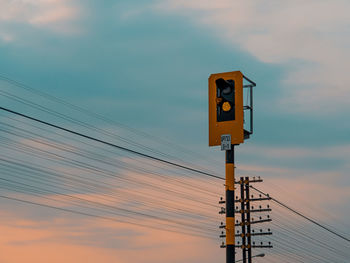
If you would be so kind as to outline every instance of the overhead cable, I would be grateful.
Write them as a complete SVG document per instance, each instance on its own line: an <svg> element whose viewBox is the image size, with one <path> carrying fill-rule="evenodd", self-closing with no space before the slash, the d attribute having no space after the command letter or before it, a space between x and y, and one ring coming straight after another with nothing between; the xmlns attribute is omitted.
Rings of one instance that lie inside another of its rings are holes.
<svg viewBox="0 0 350 263"><path fill-rule="evenodd" d="M156 157L136 151L119 145L102 140L82 133L54 124L33 117L7 108L1 107L0 108L0 109L9 113L14 114L33 121L70 133L84 138L104 144L109 146L114 147L127 152L163 163L180 168L193 172L205 175L214 178L221 179L225 179L221 177L210 173L209 173L187 166L176 163L169 161Z"/></svg>
<svg viewBox="0 0 350 263"><path fill-rule="evenodd" d="M299 212L285 204L275 198L272 197L268 194L250 185L251 188L264 195L267 197L271 198L271 200L275 202L281 206L287 209L295 214L314 224L331 233L348 242L350 242L350 239L338 233L327 227L305 215Z"/></svg>

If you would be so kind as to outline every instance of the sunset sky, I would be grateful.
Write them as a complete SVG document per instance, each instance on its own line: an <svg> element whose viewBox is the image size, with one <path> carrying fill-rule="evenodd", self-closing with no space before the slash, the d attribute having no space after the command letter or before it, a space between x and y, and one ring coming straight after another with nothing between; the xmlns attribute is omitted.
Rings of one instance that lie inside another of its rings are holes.
<svg viewBox="0 0 350 263"><path fill-rule="evenodd" d="M270 1L194 0L107 1L73 0L0 0L0 90L26 99L102 129L112 130L127 139L169 154L173 161L181 160L211 170L224 177L224 154L217 148L208 148L208 76L213 73L239 70L257 83L254 93L254 133L251 139L238 147L236 151L237 176L261 176L265 180L259 187L292 206L350 236L350 117L350 73L350 21L349 16L350 2L346 0ZM0 198L0 262L53 262L96 262L195 263L224 262L224 250L220 249L219 229L212 239L164 231L63 212ZM111 126L34 94L25 91L1 77L9 78L105 117L121 125ZM85 132L84 128L78 127L0 95L1 106L15 110ZM198 178L201 187L217 193L224 193L222 182L189 174L186 183L196 186ZM50 168L77 173L73 168L50 163ZM143 189L140 185L139 192L163 198L152 188ZM120 156L114 160L123 162L139 162L143 160ZM1 154L6 157L23 158L2 147ZM85 193L84 197L96 201L104 193ZM137 172L120 170L126 178L138 178ZM168 180L159 184L181 192L180 185L171 186ZM94 144L83 148L103 154ZM217 204L219 195L207 197L213 204ZM159 166L158 172L178 173ZM44 149L42 145L33 145L23 139L21 143ZM212 209L213 219L218 218L217 210ZM152 164L147 163L141 169L152 168ZM188 210L196 207L188 200ZM149 218L142 223L156 223ZM152 212L163 208L154 205ZM2 123L7 114L1 113Z"/></svg>

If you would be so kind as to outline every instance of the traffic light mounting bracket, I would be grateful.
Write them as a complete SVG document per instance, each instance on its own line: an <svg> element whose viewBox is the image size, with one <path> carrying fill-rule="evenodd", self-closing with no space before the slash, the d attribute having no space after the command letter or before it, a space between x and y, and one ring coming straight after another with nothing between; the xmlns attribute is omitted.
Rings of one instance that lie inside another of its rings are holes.
<svg viewBox="0 0 350 263"><path fill-rule="evenodd" d="M249 117L249 126L246 124L244 128L244 139L248 139L251 137L249 136L253 134L253 87L257 86L255 85L257 84L245 76L243 74L243 78L247 83L248 84L243 84L243 89L246 89L247 91L247 99L246 103L243 107L244 112L244 116L248 115ZM244 123L246 123L246 118L244 118Z"/></svg>

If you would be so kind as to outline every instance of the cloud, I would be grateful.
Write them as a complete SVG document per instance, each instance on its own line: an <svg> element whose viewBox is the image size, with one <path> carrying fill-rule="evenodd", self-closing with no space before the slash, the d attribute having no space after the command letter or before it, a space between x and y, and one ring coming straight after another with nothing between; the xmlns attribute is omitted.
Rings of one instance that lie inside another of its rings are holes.
<svg viewBox="0 0 350 263"><path fill-rule="evenodd" d="M74 244L69 236L70 230L60 227L54 222L49 226L45 226L39 227L38 223L30 222L35 228L24 227L17 223L16 218L12 218L12 222L9 226L8 222L1 222L7 224L1 226L1 230L4 235L0 240L1 246L8 251L0 256L1 262L47 262L49 258L49 262L99 262L99 259L104 262L113 262L117 257L112 251L107 249L86 247L85 245ZM61 238L61 240L57 240L57 236Z"/></svg>
<svg viewBox="0 0 350 263"><path fill-rule="evenodd" d="M296 180L303 178L306 180L313 180L328 185L330 184L334 187L345 187L348 183L348 176L350 148L348 144L340 146L321 146L312 148L308 147L296 147L298 146L283 147L256 145L247 145L238 152L244 157L238 166L237 171L245 176L261 176L265 178L293 178ZM248 164L247 160L250 160Z"/></svg>
<svg viewBox="0 0 350 263"><path fill-rule="evenodd" d="M283 81L284 96L279 103L284 110L303 111L322 114L336 111L348 105L350 94L347 84L350 80L350 76L346 72L349 67L350 55L348 48L350 42L349 31L350 24L347 11L350 7L350 2L341 0L333 1L283 1L236 1L220 0L216 1L198 0L181 1L177 0L160 1L154 8L160 12L166 12L187 17L199 27L211 30L212 34L228 46L236 46L250 53L263 62L279 64L289 67L289 74Z"/></svg>
<svg viewBox="0 0 350 263"><path fill-rule="evenodd" d="M251 144L241 148L240 152L247 154L254 154L271 158L283 158L287 159L294 158L335 158L341 160L348 161L350 154L350 146L349 144L338 146L340 145L332 146L320 146L315 148L296 146L284 147L260 145L251 145Z"/></svg>
<svg viewBox="0 0 350 263"><path fill-rule="evenodd" d="M7 252L0 255L0 262L47 262L49 258L51 262L75 262L116 262L120 263L133 262L162 262L166 259L171 262L213 262L217 257L218 247L210 241L191 236L186 236L179 234L147 229L101 220L95 220L80 218L67 218L59 217L54 220L48 221L43 220L37 221L19 219L15 213L7 213L1 212L1 230L0 245Z"/></svg>
<svg viewBox="0 0 350 263"><path fill-rule="evenodd" d="M350 198L350 188L345 186L344 187L340 187L329 184L327 185L321 182L315 180L315 178L296 178L290 177L288 178L278 177L267 178L265 183L260 187L264 189L276 198L308 214L310 213L310 207L317 208L318 212L312 214L316 217L326 221L331 220L320 213L326 211L331 206L340 206L347 203ZM341 217L340 213L333 215ZM325 194L328 198L324 198Z"/></svg>
<svg viewBox="0 0 350 263"><path fill-rule="evenodd" d="M254 185L258 188L296 209L306 214L314 217L330 224L338 224L338 222L331 222L332 218L339 219L350 216L347 207L350 200L350 186L348 182L348 176L350 149L349 144L338 146L321 146L313 148L297 146L283 147L256 145L247 145L238 151L240 155L249 156L237 164L236 174L237 178L247 176L260 176L265 182Z"/></svg>
<svg viewBox="0 0 350 263"><path fill-rule="evenodd" d="M14 41L21 31L21 28L25 25L36 28L49 30L58 33L70 34L77 32L78 29L71 22L75 20L79 17L80 13L79 9L75 6L71 0L61 0L63 1L55 0L20 0L14 1L8 0L0 1L0 20L3 25L0 31L0 38L5 42Z"/></svg>

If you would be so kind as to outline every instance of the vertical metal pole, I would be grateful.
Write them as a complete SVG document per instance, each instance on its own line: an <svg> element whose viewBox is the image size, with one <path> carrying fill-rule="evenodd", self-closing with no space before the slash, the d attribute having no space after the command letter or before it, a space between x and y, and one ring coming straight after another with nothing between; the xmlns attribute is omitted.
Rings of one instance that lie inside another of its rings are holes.
<svg viewBox="0 0 350 263"><path fill-rule="evenodd" d="M248 237L247 235L248 243L247 241L248 250L247 248L248 254L248 263L252 263L252 255L251 250L252 252L251 245L251 228L250 221L251 223L250 214L250 201L249 181L249 177L245 177L245 186L246 202L246 206L247 212L246 217L247 227L247 231Z"/></svg>
<svg viewBox="0 0 350 263"><path fill-rule="evenodd" d="M249 104L250 108L250 131L252 135L253 132L253 87L250 87L250 106Z"/></svg>
<svg viewBox="0 0 350 263"><path fill-rule="evenodd" d="M244 200L245 198L244 191L245 193L244 182L244 177L240 177L240 183L241 181L240 188L240 199L242 200L241 205L241 219L242 225L241 230L242 240L242 244L243 248L242 249L242 253L243 263L247 263L246 258L246 234L245 215L245 204Z"/></svg>
<svg viewBox="0 0 350 263"><path fill-rule="evenodd" d="M235 263L235 221L234 217L235 213L234 208L234 199L235 195L234 190L235 186L234 169L234 145L231 145L231 150L226 150L226 163L225 167L226 179L225 187L226 193L226 263Z"/></svg>

